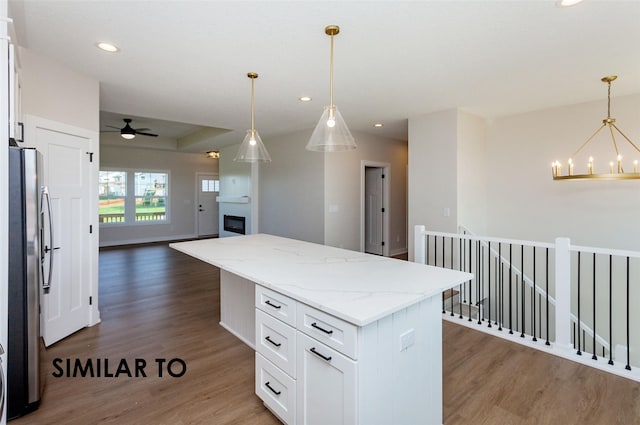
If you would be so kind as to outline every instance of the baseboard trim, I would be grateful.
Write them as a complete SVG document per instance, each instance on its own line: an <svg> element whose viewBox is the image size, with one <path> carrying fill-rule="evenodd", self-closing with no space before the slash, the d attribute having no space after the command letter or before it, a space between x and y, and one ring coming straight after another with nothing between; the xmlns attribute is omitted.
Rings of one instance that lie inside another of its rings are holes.
<svg viewBox="0 0 640 425"><path fill-rule="evenodd" d="M110 241L105 242L100 240L99 248L108 247L129 245L155 243L158 242L163 242L184 240L197 239L199 235L193 234L186 235L172 235L166 236L135 239L126 240Z"/></svg>

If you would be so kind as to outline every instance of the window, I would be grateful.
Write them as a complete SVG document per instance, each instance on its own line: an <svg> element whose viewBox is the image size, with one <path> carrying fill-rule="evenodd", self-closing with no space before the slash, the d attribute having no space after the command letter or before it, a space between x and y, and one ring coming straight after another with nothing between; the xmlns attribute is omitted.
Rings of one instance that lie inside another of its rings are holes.
<svg viewBox="0 0 640 425"><path fill-rule="evenodd" d="M203 179L202 182L202 192L219 192L219 180L211 180Z"/></svg>
<svg viewBox="0 0 640 425"><path fill-rule="evenodd" d="M127 176L125 171L100 171L99 176L99 219L100 223L112 223L125 221L125 209L127 189Z"/></svg>
<svg viewBox="0 0 640 425"><path fill-rule="evenodd" d="M101 224L117 223L130 224L160 222L166 222L168 218L169 187L168 186L169 176L168 172L150 171L120 170L102 170L99 175L99 220Z"/></svg>
<svg viewBox="0 0 640 425"><path fill-rule="evenodd" d="M168 173L144 172L135 172L135 221L161 221L166 220L167 183L168 177Z"/></svg>

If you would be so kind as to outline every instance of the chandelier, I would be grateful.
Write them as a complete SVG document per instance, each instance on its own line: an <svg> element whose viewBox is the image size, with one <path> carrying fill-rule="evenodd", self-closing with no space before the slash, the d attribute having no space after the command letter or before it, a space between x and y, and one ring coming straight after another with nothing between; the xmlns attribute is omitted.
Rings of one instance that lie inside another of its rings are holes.
<svg viewBox="0 0 640 425"><path fill-rule="evenodd" d="M637 151L640 152L640 148L633 143L616 125L616 119L611 116L611 83L617 79L616 75L602 77L601 81L607 83L608 87L608 109L607 118L603 119L601 125L571 156L567 162L567 169L565 174L563 174L563 165L558 161L552 162L552 174L554 180L613 180L640 179L640 173L638 173L638 160L633 161L633 172L625 172L624 170L622 158L616 138L616 132ZM585 148L605 126L609 129L615 155L615 161L609 162L608 173L599 173L594 171L594 158L590 155L587 165L587 172L584 174L575 174L573 158Z"/></svg>

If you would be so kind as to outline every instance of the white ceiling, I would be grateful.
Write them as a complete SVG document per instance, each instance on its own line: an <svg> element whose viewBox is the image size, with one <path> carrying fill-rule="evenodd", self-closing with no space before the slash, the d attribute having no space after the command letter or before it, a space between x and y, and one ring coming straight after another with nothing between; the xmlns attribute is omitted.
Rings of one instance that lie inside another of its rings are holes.
<svg viewBox="0 0 640 425"><path fill-rule="evenodd" d="M604 75L619 74L612 96L640 93L640 1L589 0L570 8L558 8L554 0L454 1L186 1L88 0L80 1L10 0L10 14L15 18L19 44L100 81L100 110L133 117L143 117L232 130L211 138L210 149L241 141L250 125L250 81L245 74L251 70L260 74L255 83L256 126L264 139L274 134L313 128L328 100L330 38L324 34L324 26L337 23L342 31L335 39L335 101L352 131L364 131L406 140L406 118L457 107L489 118L545 108L601 99L606 103L606 86L598 80ZM117 53L108 54L95 48L96 41L111 41L122 49ZM297 99L306 94L314 100L304 104ZM141 125L133 125L159 131L152 122ZM383 129L373 129L374 122L385 123Z"/></svg>

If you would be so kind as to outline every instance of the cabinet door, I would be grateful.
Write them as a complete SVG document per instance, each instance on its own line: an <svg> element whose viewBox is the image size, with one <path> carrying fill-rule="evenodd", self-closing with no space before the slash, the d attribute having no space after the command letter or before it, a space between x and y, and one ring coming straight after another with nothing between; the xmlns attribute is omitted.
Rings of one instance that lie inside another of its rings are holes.
<svg viewBox="0 0 640 425"><path fill-rule="evenodd" d="M356 362L298 331L297 342L297 425L352 425L357 423L356 370Z"/></svg>

